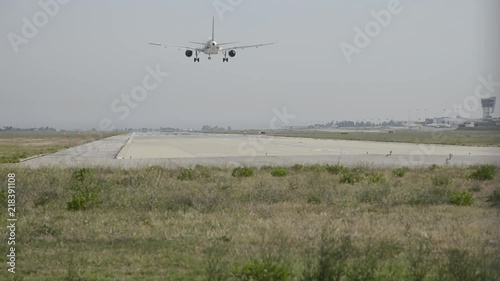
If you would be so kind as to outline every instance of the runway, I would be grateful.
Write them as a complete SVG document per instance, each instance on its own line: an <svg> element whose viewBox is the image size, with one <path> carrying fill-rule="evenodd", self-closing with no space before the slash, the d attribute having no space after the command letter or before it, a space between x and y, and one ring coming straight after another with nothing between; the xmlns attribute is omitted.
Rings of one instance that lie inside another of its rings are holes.
<svg viewBox="0 0 500 281"><path fill-rule="evenodd" d="M290 138L261 135L257 136L190 133L156 133L136 133L113 137L24 162L19 165L27 167L60 166L112 166L128 168L155 165L171 167L187 167L197 165L214 165L226 167L235 166L289 165L300 164L329 164L338 163L346 165L403 166L419 166L435 164L470 165L483 163L500 164L500 147L475 147L440 145L427 145L403 143L312 139L308 138Z"/></svg>

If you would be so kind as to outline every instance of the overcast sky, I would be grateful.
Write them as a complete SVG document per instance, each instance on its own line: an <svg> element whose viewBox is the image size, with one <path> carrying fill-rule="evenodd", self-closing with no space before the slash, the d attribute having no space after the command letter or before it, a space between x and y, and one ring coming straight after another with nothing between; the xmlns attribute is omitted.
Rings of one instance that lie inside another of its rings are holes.
<svg viewBox="0 0 500 281"><path fill-rule="evenodd" d="M398 6L391 0L364 1L340 0L215 0L127 0L73 0L65 4L49 5L49 17L37 1L11 1L0 1L0 126L34 127L51 126L61 129L112 127L156 127L165 126L200 129L204 124L248 128L268 128L277 111L294 115L288 125L308 125L312 122L338 120L403 119L442 115L473 96L480 76L487 78L491 73L494 81L500 81L499 60L500 38L500 0L432 0L404 1ZM278 42L272 46L240 51L227 63L222 62L222 55L215 56L210 62L203 53L198 64L178 49L149 46L149 42L185 45L190 41L207 41L211 35L211 16L216 18L216 39L219 43L236 41L240 44ZM148 80L149 90L133 106L120 101L122 95L129 95L142 86L151 69L156 71L157 67L169 77ZM364 30L367 25L371 27L372 37L363 46L355 43L356 27ZM373 13L391 14L391 19L374 25ZM352 52L349 62L341 47ZM472 116L481 117L481 109L472 112ZM25 26L31 24L38 28L36 32ZM499 96L500 86L491 95ZM41 0L48 3L56 0Z"/></svg>

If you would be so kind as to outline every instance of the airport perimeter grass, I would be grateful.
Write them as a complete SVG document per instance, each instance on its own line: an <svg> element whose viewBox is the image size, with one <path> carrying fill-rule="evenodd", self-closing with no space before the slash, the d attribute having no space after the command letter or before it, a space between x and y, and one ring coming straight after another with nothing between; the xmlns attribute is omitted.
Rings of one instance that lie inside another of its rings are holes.
<svg viewBox="0 0 500 281"><path fill-rule="evenodd" d="M45 132L41 131L37 132L13 131L2 131L0 134L0 164L5 163L16 163L25 158L38 155L54 153L60 150L105 138L120 134L120 132L80 132L70 131L65 133L63 132Z"/></svg>
<svg viewBox="0 0 500 281"><path fill-rule="evenodd" d="M388 133L388 130L380 132L358 132L354 130L346 130L343 132L338 131L334 132L311 130L277 130L274 132L267 130L266 133L278 137L297 137L308 138L329 139L348 140L371 141L429 144L457 145L468 146L492 146L496 147L500 146L500 130L483 131L471 130L440 130L426 131L414 129L412 130L396 130L395 133ZM229 131L226 133L237 134L241 134L241 131ZM257 134L259 131L247 131L248 134Z"/></svg>
<svg viewBox="0 0 500 281"><path fill-rule="evenodd" d="M8 173L16 173L17 186L16 275L6 272L7 231L0 232L2 264L0 280L267 280L500 280L500 167L486 166L468 168L435 166L410 169L381 169L373 167L346 167L328 165L226 169L198 166L192 169L169 169L158 167L127 170L106 168L88 169L53 168L33 169L20 168L13 165L0 165L0 174L6 186ZM6 218L6 193L4 187L0 193L0 217Z"/></svg>

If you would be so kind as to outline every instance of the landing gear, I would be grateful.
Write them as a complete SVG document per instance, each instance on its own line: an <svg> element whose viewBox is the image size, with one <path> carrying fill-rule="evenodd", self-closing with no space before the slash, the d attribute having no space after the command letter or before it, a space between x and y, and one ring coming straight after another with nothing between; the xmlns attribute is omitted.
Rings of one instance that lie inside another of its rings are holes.
<svg viewBox="0 0 500 281"><path fill-rule="evenodd" d="M211 60L211 56L209 54L208 59L209 60Z"/></svg>
<svg viewBox="0 0 500 281"><path fill-rule="evenodd" d="M196 56L195 54L194 62L199 62L200 60L198 57L199 52L197 50L196 52Z"/></svg>
<svg viewBox="0 0 500 281"><path fill-rule="evenodd" d="M229 60L228 56L227 58L227 53L225 50L223 53L224 55L223 62L228 62Z"/></svg>

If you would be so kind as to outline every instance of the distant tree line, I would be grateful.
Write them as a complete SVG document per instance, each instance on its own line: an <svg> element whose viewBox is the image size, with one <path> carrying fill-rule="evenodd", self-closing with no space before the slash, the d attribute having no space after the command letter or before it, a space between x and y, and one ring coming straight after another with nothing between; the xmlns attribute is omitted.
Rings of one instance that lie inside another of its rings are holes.
<svg viewBox="0 0 500 281"><path fill-rule="evenodd" d="M54 128L50 127L46 126L48 127L30 128L19 128L11 126L5 126L2 128L0 128L0 131L58 131Z"/></svg>

